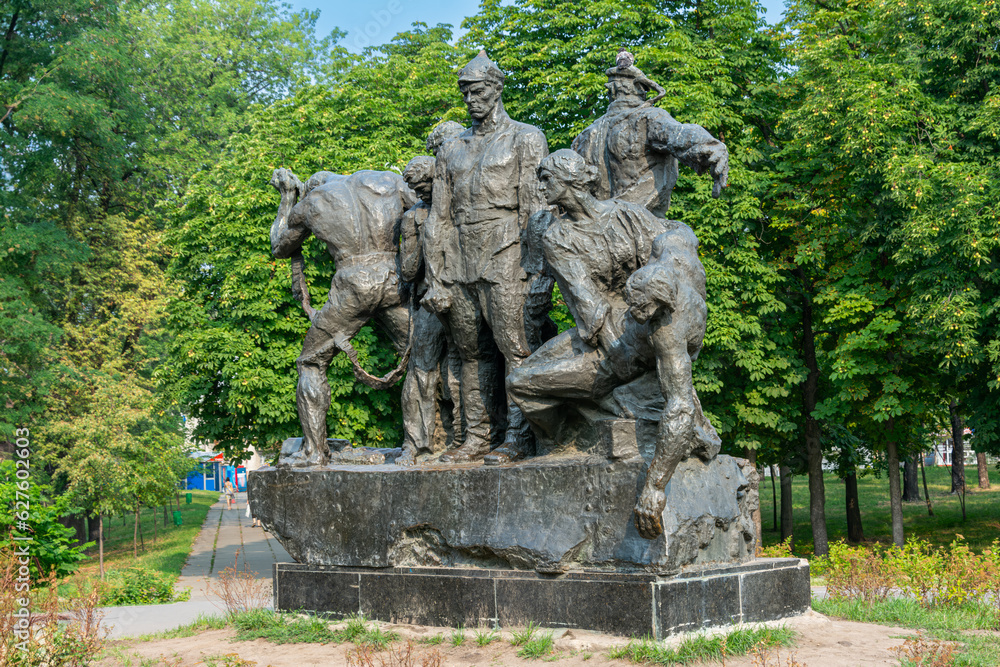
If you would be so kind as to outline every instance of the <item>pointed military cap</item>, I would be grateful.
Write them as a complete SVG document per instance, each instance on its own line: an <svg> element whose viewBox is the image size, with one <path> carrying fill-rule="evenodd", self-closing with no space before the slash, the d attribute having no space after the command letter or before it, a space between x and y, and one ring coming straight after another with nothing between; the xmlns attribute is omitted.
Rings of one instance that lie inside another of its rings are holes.
<svg viewBox="0 0 1000 667"><path fill-rule="evenodd" d="M488 56L485 50L481 50L478 55L459 71L459 83L465 82L484 81L503 83L505 79L505 75Z"/></svg>

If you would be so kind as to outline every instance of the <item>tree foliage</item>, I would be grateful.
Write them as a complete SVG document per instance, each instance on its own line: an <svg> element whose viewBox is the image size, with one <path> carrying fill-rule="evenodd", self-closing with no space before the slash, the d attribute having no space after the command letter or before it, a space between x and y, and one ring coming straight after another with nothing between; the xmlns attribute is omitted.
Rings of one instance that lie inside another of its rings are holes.
<svg viewBox="0 0 1000 667"><path fill-rule="evenodd" d="M170 362L159 378L197 420L196 436L216 442L234 457L251 446L272 453L284 438L301 433L295 406L296 360L309 323L291 294L290 265L271 256L268 235L277 207L278 195L267 183L275 167L289 167L304 179L319 170L348 173L362 169L401 171L410 158L423 152L427 134L438 121L465 116L452 72L466 54L448 43L451 31L445 26L430 28L418 25L379 49L369 49L353 61L331 87L318 85L302 89L294 96L261 110L247 133L233 138L225 154L215 167L194 177L170 241L176 255L170 269L171 279L184 285L182 296L172 304L169 327L172 332ZM354 379L349 361L342 355L334 359L329 376L334 400L328 416L328 434L370 446L397 446L402 439L399 393L374 391ZM306 248L307 272L313 303L323 303L334 269L325 248L313 239ZM392 348L369 326L353 340L362 361L379 374L396 365Z"/></svg>

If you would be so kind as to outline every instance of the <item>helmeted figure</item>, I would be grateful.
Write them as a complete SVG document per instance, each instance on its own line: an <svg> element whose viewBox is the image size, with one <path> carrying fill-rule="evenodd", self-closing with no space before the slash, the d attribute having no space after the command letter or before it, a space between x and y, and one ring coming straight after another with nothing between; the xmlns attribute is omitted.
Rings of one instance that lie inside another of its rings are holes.
<svg viewBox="0 0 1000 667"><path fill-rule="evenodd" d="M662 217L669 207L671 195L678 178L678 163L694 168L700 174L709 170L714 179L713 196L718 197L728 178L728 152L726 146L699 125L679 123L666 111L651 104L663 96L663 89L646 77L641 70L631 64L631 54L621 51L618 57L618 65L607 70L608 82L606 86L612 101L604 115L580 133L573 142L571 147L599 170L595 195L600 200L614 198L642 205ZM657 89L660 95L652 100L645 99L651 89Z"/></svg>
<svg viewBox="0 0 1000 667"><path fill-rule="evenodd" d="M437 156L431 211L427 221L424 242L429 289L423 300L424 307L443 315L462 359L461 400L465 430L463 446L440 457L445 462L471 461L486 456L499 433L504 410L499 398L503 372L498 366L495 349L499 349L507 372L517 368L532 351L532 341L540 338L527 330L533 321L524 316L530 282L521 264L521 234L531 214L545 206L538 191L537 166L548 151L546 139L538 128L512 120L505 112L501 97L504 75L483 51L460 71L458 82L472 120L472 127L442 146ZM506 436L501 446L486 458L486 464L502 463L526 456L532 444L531 433L515 405L506 405Z"/></svg>
<svg viewBox="0 0 1000 667"><path fill-rule="evenodd" d="M409 339L410 313L403 301L397 266L400 221L404 212L417 202L414 194L399 175L391 172L362 171L346 176L320 171L303 184L288 169L277 169L270 182L281 194L281 203L270 233L272 254L279 258L292 258L294 294L301 300L312 324L305 337L302 352L296 362L299 377L296 394L298 412L303 430L301 449L283 454L281 464L300 466L323 465L330 455L326 439L326 414L332 401L326 372L333 357L343 350L357 366L357 356L349 341L373 317L386 331L400 355L404 355ZM328 299L318 312L310 308L302 271L301 247L311 233L325 243L336 267ZM409 404L403 401L404 427L413 421Z"/></svg>
<svg viewBox="0 0 1000 667"><path fill-rule="evenodd" d="M459 377L461 365L454 342L450 340L439 317L419 305L427 290L427 268L423 251L423 241L425 225L431 206L435 159L429 156L417 156L409 162L403 172L403 178L421 200L404 214L401 226L400 253L400 274L411 287L413 322L411 337L411 353L406 374L414 379L405 385L402 400L413 408L407 413L417 419L405 428L401 456L395 460L397 464L409 464L439 453L456 441L461 442L461 414ZM448 121L433 129L427 140L427 149L435 156L441 145L466 130L460 123Z"/></svg>

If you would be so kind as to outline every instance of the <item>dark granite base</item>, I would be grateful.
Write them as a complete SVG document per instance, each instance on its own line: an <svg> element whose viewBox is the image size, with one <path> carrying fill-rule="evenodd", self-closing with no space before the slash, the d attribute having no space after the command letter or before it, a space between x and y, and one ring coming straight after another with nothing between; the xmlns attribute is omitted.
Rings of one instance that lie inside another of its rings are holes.
<svg viewBox="0 0 1000 667"><path fill-rule="evenodd" d="M787 558L757 560L744 564L688 572L670 577L641 573L577 572L550 576L529 571L464 568L358 568L282 563L274 565L274 602L276 610L317 612L339 617L360 613L373 620L450 627L519 627L532 622L551 628L579 628L624 636L661 638L677 633L718 626L774 620L803 613L811 607L808 561Z"/></svg>

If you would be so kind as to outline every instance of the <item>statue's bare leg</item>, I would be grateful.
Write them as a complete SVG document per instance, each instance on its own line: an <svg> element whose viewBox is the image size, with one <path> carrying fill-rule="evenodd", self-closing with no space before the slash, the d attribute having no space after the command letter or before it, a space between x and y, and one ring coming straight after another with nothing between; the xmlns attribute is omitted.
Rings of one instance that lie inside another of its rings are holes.
<svg viewBox="0 0 1000 667"><path fill-rule="evenodd" d="M645 484L634 509L636 528L645 539L653 539L663 532L662 515L665 508L665 488L681 460L687 455L694 443L695 396L691 376L691 360L687 347L687 337L680 335L680 321L669 325L654 327L652 335L657 364L657 373L666 404L660 420L655 452L647 473ZM675 312L675 320L680 319Z"/></svg>

